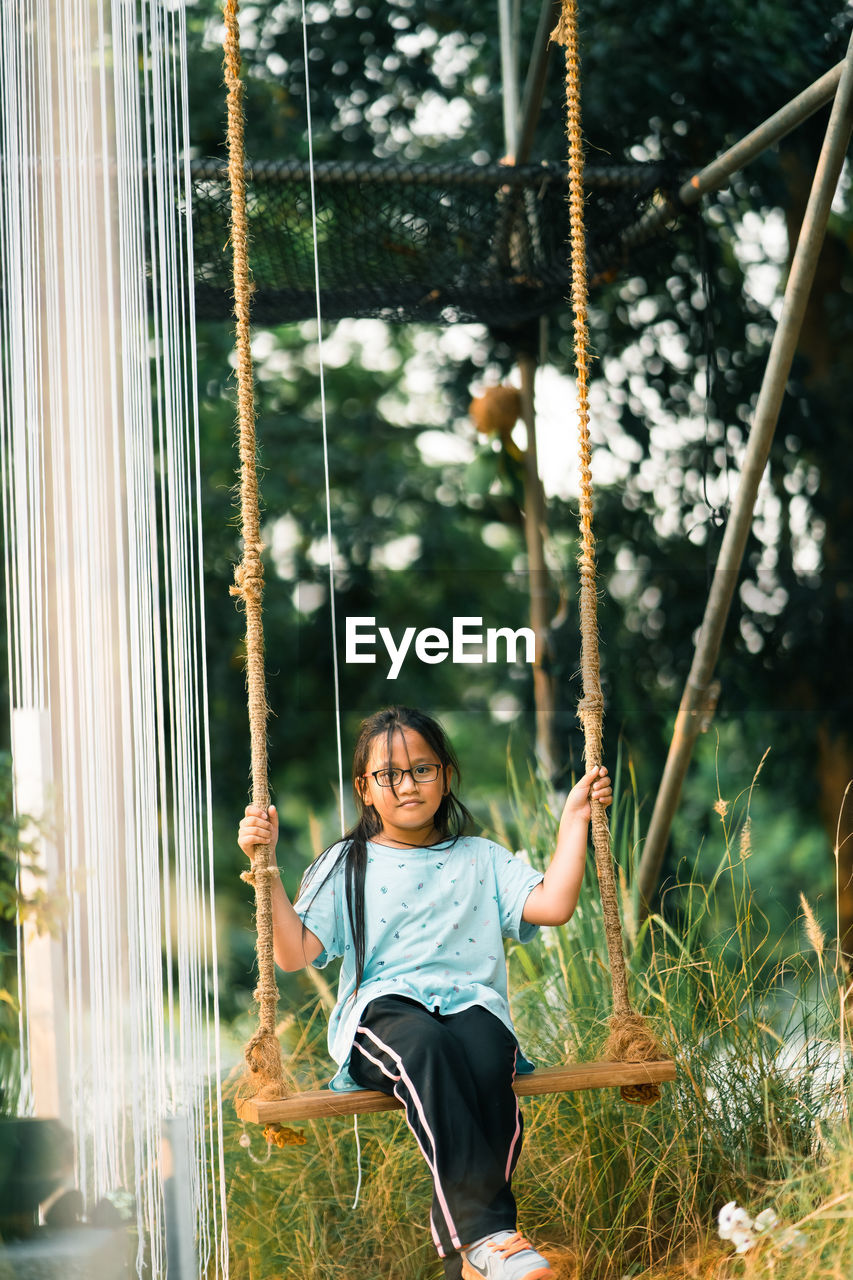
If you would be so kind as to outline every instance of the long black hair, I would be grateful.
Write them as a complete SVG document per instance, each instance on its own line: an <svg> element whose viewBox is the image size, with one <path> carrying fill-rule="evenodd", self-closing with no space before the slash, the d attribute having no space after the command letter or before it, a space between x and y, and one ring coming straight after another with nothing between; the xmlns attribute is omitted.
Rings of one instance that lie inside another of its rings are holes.
<svg viewBox="0 0 853 1280"><path fill-rule="evenodd" d="M443 728L436 719L417 709L394 704L379 711L362 722L353 757L353 788L358 815L357 821L343 837L338 855L314 890L315 894L343 861L345 868L346 903L355 946L356 983L353 996L362 983L365 963L365 916L364 893L367 862L367 842L382 831L382 822L373 806L364 801L361 782L367 770L372 747L377 738L385 736L388 760L392 756L394 734L407 728L419 733L438 757L445 780L451 770L451 785L447 787L433 819L439 842L454 841L475 825L472 815L453 792L453 784L458 784L460 772L457 756ZM315 871L334 843L307 869L300 891L301 897L311 886Z"/></svg>

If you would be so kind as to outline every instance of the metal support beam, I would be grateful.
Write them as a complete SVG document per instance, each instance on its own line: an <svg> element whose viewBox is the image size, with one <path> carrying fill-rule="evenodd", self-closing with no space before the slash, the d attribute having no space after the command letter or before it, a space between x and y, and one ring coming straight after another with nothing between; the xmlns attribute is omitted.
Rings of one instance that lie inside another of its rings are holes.
<svg viewBox="0 0 853 1280"><path fill-rule="evenodd" d="M638 871L640 898L646 910L656 887L672 821L703 714L728 615L738 580L759 486L767 462L828 220L831 205L853 129L853 40L851 36L786 288L782 312L770 351L744 459L738 491L728 520L691 666L679 708L669 752Z"/></svg>

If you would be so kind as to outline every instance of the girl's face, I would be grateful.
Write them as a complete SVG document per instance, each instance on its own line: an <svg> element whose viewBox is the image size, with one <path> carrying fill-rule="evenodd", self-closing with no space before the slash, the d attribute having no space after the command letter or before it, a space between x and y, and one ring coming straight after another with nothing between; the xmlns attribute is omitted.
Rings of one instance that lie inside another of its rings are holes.
<svg viewBox="0 0 853 1280"><path fill-rule="evenodd" d="M433 819L444 795L448 793L451 785L450 766L442 766L439 758L420 733L407 727L394 731L389 758L386 734L378 735L372 743L366 772L358 782L364 804L373 807L382 825L381 842L408 845L430 844L435 836ZM391 780L391 771L397 770L402 775L392 774L396 780L393 786L381 784Z"/></svg>

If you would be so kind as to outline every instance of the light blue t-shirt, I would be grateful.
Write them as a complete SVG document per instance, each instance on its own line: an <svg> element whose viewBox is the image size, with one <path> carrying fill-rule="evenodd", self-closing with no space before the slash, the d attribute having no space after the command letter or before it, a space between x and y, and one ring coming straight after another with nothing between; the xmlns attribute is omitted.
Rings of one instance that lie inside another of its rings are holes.
<svg viewBox="0 0 853 1280"><path fill-rule="evenodd" d="M358 1088L347 1071L352 1044L362 1010L370 1001L387 994L403 995L448 1015L479 1004L498 1016L515 1037L508 1001L507 970L502 941L506 936L527 943L538 928L522 920L524 901L544 876L508 850L484 838L468 836L425 848L401 849L369 841L365 885L365 966L361 985L355 998L355 947L346 902L344 862L326 877L342 846L338 842L314 865L295 904L295 911L325 946L313 963L318 969L342 955L337 1003L330 1017L328 1039L330 1053L339 1068L329 1087L340 1090ZM520 1052L516 1068L521 1072L534 1069Z"/></svg>

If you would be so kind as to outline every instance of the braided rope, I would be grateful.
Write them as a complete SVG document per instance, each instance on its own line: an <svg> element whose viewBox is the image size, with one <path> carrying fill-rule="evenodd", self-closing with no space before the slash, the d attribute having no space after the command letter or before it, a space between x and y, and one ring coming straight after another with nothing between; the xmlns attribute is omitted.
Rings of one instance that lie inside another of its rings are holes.
<svg viewBox="0 0 853 1280"><path fill-rule="evenodd" d="M230 593L242 601L246 617L246 675L251 751L252 803L266 810L269 802L266 726L268 713L264 664L263 606L263 574L252 361L250 342L250 284L246 201L243 90L238 20L238 0L225 0L224 76L227 89L227 136L228 170L231 198L231 240L233 256L234 303L237 357L238 437L240 464L240 502L243 555ZM280 1047L275 1033L278 996L274 967L271 882L277 870L269 865L269 845L258 845L254 851L252 870L243 877L254 885L257 929L258 986L254 994L258 1007L258 1029L244 1049L253 1095L264 1098L283 1097L284 1085Z"/></svg>
<svg viewBox="0 0 853 1280"><path fill-rule="evenodd" d="M589 339L587 317L588 294L584 218L584 162L581 132L577 0L563 0L561 17L551 38L565 47L566 69L567 129L569 144L569 194L572 296L578 411L580 477L580 548L579 553L582 696L577 709L584 733L586 770L600 764L602 756L603 697L601 688L598 637L596 573L589 424ZM592 837L601 897L613 995L613 1010L605 1057L621 1061L640 1062L662 1058L663 1051L643 1018L632 1010L629 999L621 923L606 809L597 801L591 800ZM659 1085L623 1086L621 1095L629 1101L648 1103L660 1098Z"/></svg>

